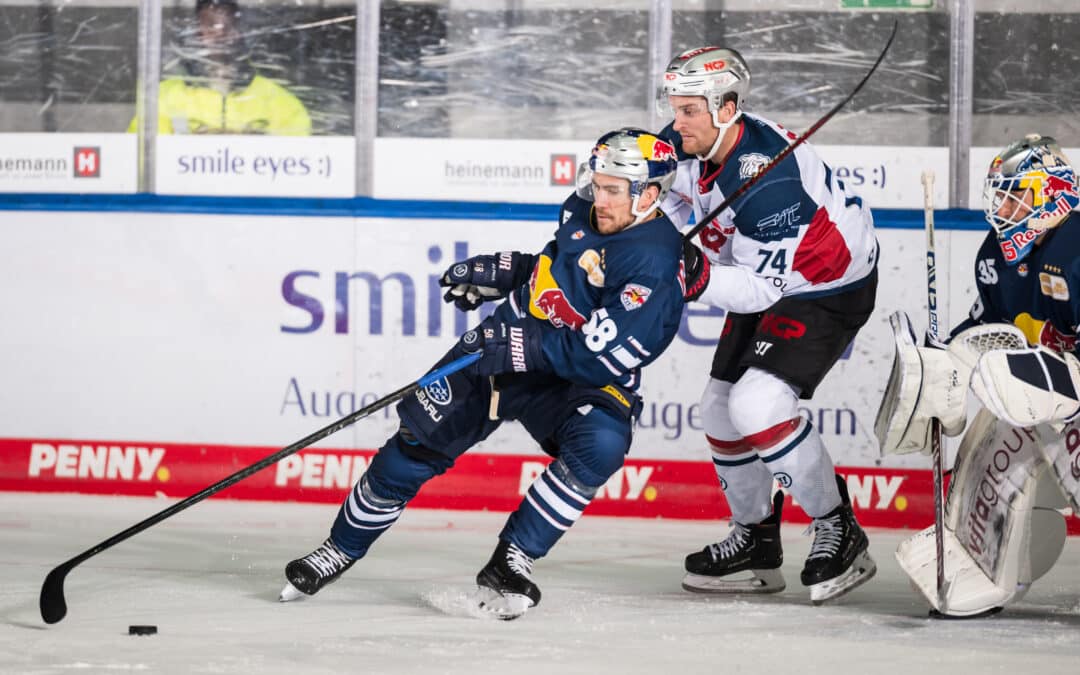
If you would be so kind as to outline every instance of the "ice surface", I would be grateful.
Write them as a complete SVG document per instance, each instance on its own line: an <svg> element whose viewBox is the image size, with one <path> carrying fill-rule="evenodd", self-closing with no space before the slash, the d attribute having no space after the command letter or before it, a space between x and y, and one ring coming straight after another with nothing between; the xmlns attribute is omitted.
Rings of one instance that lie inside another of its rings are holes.
<svg viewBox="0 0 1080 675"><path fill-rule="evenodd" d="M1080 542L1070 540L1057 567L1035 585L1026 600L994 618L962 622L932 621L891 556L903 532L871 531L871 550L879 564L878 576L836 604L813 608L797 576L810 542L798 525L785 528L787 590L775 596L722 598L684 593L679 587L682 555L726 533L726 524L584 517L533 573L544 594L541 604L520 620L507 622L473 618L463 602L491 551L505 514L409 510L364 560L318 596L287 604L277 602L286 562L320 544L336 511L334 506L218 501L205 502L85 562L70 574L66 583L67 619L45 627L37 611L41 581L52 567L170 504L162 499L0 493L0 672L5 673L490 673L774 673L883 674L1071 672L1080 653ZM160 633L146 638L126 635L130 624L155 624Z"/></svg>

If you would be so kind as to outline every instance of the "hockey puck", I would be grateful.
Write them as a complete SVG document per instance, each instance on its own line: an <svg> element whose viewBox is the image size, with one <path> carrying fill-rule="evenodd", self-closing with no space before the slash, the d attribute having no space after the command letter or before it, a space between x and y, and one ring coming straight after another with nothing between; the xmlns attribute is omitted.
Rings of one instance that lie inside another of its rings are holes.
<svg viewBox="0 0 1080 675"><path fill-rule="evenodd" d="M153 635L157 633L157 626L153 625L129 625L129 635Z"/></svg>

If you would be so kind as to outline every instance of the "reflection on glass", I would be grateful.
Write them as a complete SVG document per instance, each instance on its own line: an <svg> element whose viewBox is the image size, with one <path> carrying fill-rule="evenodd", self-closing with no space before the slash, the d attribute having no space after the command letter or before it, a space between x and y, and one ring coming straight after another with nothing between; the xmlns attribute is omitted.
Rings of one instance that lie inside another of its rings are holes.
<svg viewBox="0 0 1080 675"><path fill-rule="evenodd" d="M775 120L796 131L803 131L856 87L882 49L895 20L900 22L897 37L878 73L833 122L821 128L814 138L817 144L947 146L949 74L949 15L943 11L902 12L838 11L839 2L797 3L727 3L706 1L702 10L673 12L673 53L704 43L737 49L747 59L752 75L746 110ZM740 4L740 9L732 11L722 6Z"/></svg>
<svg viewBox="0 0 1080 675"><path fill-rule="evenodd" d="M533 9L529 2L509 3L450 3L450 7L421 3L383 3L381 10L378 135L404 137L529 138L594 138L616 124L645 124L649 110L648 53L649 3L645 0L630 0L598 9L581 9L576 2L559 9L548 1Z"/></svg>
<svg viewBox="0 0 1080 675"><path fill-rule="evenodd" d="M1077 96L1080 45L1076 38L1080 23L1080 3L1044 3L1053 6L1039 12L979 11L982 5L1000 5L984 1L975 3L973 87L974 107L972 145L998 148L1025 134L1035 132L1054 136L1070 147L1080 143L1080 101ZM1037 2L1032 5L1037 8L1043 3Z"/></svg>
<svg viewBox="0 0 1080 675"><path fill-rule="evenodd" d="M162 78L158 103L159 133L304 135L315 134L351 135L352 115L355 18L351 6L335 8L296 6L234 0L195 0L193 13L180 8L166 11L163 22ZM133 132L137 123L133 119L128 129Z"/></svg>
<svg viewBox="0 0 1080 675"><path fill-rule="evenodd" d="M126 3L110 2L104 7L90 0L69 0L55 3L43 2L0 6L0 132L71 132L122 131L124 122L133 114L137 67L137 38L138 16L135 0Z"/></svg>

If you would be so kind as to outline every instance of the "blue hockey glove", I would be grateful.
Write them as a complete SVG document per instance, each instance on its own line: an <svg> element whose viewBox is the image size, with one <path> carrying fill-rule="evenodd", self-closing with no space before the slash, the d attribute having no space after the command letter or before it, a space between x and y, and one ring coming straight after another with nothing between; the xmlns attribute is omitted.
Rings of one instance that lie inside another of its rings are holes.
<svg viewBox="0 0 1080 675"><path fill-rule="evenodd" d="M546 369L546 361L542 352L540 323L528 318L520 322L510 323L489 319L476 328L463 334L458 343L460 348L467 354L482 351L482 357L474 366L479 375L496 375L506 373L522 373Z"/></svg>
<svg viewBox="0 0 1080 675"><path fill-rule="evenodd" d="M442 296L445 302L452 303L464 312L478 308L485 301L501 298L527 281L531 273L534 262L534 255L515 252L501 252L496 254L475 256L466 260L454 263L440 278L439 285L450 289Z"/></svg>
<svg viewBox="0 0 1080 675"><path fill-rule="evenodd" d="M687 240L683 242L683 255L685 275L685 286L684 301L688 303L697 300L702 294L709 283L711 272L711 265L709 260L697 246Z"/></svg>

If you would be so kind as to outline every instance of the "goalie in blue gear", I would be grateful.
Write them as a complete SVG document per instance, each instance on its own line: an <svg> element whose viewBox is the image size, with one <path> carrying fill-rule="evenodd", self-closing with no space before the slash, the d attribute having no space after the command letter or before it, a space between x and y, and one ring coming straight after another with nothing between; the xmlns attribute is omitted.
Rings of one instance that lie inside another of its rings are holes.
<svg viewBox="0 0 1080 675"><path fill-rule="evenodd" d="M1076 339L1080 314L1080 219L1073 210L1080 204L1080 192L1072 165L1053 138L1031 134L1005 148L992 160L984 186L983 208L991 229L975 256L976 298L967 319L953 330L946 350L918 346L909 320L901 311L892 316L898 354L875 427L885 453L928 451L929 419L940 419L944 433L954 436L963 432L947 501L943 537L946 584L939 599L936 580L936 535L932 527L902 542L896 554L901 566L935 610L947 616L980 616L1014 603L1056 562L1065 540L1065 522L1058 510L1068 504L1080 508L1080 482L1072 459L1079 444L1080 364L1076 357ZM973 392L981 409L969 423L967 417L968 391Z"/></svg>
<svg viewBox="0 0 1080 675"><path fill-rule="evenodd" d="M582 513L602 485L620 468L631 443L632 424L642 404L637 393L641 369L659 356L674 338L680 321L686 284L679 232L658 207L676 174L675 149L642 129L622 129L602 136L579 172L579 190L563 203L555 237L538 253L505 252L453 263L442 278L446 300L467 311L486 301L504 299L493 314L463 336L435 367L467 353L482 352L479 362L409 396L397 406L401 429L381 448L342 505L327 540L311 554L288 563L282 600L313 594L366 555L373 542L395 522L426 481L449 470L457 458L508 420L517 420L554 460L531 486L499 535L496 549L477 577L477 605L499 618L513 619L538 603L542 594L532 578L533 561L545 556Z"/></svg>

